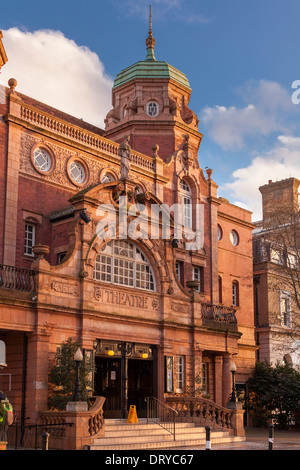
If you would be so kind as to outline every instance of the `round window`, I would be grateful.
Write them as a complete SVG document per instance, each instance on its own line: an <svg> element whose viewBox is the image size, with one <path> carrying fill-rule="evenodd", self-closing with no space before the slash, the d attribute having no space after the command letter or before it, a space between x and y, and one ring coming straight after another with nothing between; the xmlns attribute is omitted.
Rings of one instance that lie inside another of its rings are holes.
<svg viewBox="0 0 300 470"><path fill-rule="evenodd" d="M147 105L147 113L150 117L154 117L158 115L159 111L158 104L155 102L149 102Z"/></svg>
<svg viewBox="0 0 300 470"><path fill-rule="evenodd" d="M69 168L69 173L70 177L75 184L83 184L86 178L86 173L84 168L82 164L77 161L74 161L70 163Z"/></svg>
<svg viewBox="0 0 300 470"><path fill-rule="evenodd" d="M41 148L36 148L33 153L33 162L37 170L44 173L50 171L50 170L52 166L52 160L50 155L45 149Z"/></svg>
<svg viewBox="0 0 300 470"><path fill-rule="evenodd" d="M237 246L239 242L239 238L238 233L234 230L233 229L230 233L230 238L232 245Z"/></svg>
<svg viewBox="0 0 300 470"><path fill-rule="evenodd" d="M105 183L114 181L114 179L112 175L108 173L104 174L101 178L101 183Z"/></svg>

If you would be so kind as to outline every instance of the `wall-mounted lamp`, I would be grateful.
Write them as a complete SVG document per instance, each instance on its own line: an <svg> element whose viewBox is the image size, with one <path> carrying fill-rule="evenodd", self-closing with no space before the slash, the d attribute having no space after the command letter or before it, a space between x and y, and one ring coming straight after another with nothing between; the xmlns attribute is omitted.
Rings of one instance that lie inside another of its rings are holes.
<svg viewBox="0 0 300 470"><path fill-rule="evenodd" d="M106 349L108 356L113 356L114 354L114 350L110 348L106 348Z"/></svg>
<svg viewBox="0 0 300 470"><path fill-rule="evenodd" d="M80 215L80 217L84 222L85 223L87 224L91 222L91 220L86 213L86 209L82 210L84 211L81 211L79 215Z"/></svg>
<svg viewBox="0 0 300 470"><path fill-rule="evenodd" d="M177 239L173 239L172 242L172 248L178 248L178 240Z"/></svg>
<svg viewBox="0 0 300 470"><path fill-rule="evenodd" d="M139 350L139 352L141 356L143 359L147 359L149 357L148 353L143 350Z"/></svg>

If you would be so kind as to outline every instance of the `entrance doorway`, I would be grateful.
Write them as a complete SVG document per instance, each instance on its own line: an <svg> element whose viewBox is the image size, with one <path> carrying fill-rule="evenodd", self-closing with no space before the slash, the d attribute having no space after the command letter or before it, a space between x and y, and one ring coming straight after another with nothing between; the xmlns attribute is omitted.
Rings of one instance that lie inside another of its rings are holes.
<svg viewBox="0 0 300 470"><path fill-rule="evenodd" d="M106 398L104 405L104 414L106 418L119 418L121 410L121 358L104 358L95 356L95 363L94 392L96 396L102 396Z"/></svg>
<svg viewBox="0 0 300 470"><path fill-rule="evenodd" d="M95 356L95 363L94 390L96 396L104 396L106 399L104 406L104 418L108 419L121 418L122 398L122 393L126 394L126 402L127 404L126 417L130 406L135 404L138 418L146 417L146 405L145 398L150 397L154 395L153 360L126 358L127 363L125 368L122 369L121 358L115 358L101 357ZM127 374L126 380L124 380L123 374ZM126 383L126 388L122 387L122 383Z"/></svg>
<svg viewBox="0 0 300 470"><path fill-rule="evenodd" d="M145 397L153 397L153 362L144 360L128 359L128 407L131 405L135 405L136 407L138 417L146 417L146 406Z"/></svg>

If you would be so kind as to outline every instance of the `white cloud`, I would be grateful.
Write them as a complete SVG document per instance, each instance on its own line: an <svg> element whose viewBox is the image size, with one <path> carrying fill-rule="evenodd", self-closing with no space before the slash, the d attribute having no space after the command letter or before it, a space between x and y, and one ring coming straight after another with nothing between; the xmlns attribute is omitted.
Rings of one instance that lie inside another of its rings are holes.
<svg viewBox="0 0 300 470"><path fill-rule="evenodd" d="M228 107L222 106L208 107L204 108L200 114L200 118L202 122L206 127L207 134L212 139L224 150L237 150L242 148L248 143L250 138L263 136L266 137L275 132L285 133L288 129L285 119L287 115L299 111L291 102L291 95L279 83L263 80L257 82L251 80L237 90L238 94L247 104L243 107L238 108L234 106Z"/></svg>
<svg viewBox="0 0 300 470"><path fill-rule="evenodd" d="M16 27L3 31L3 42L5 46L9 62L2 68L0 79L2 84L7 85L8 78L15 78L18 83L16 91L22 93L72 115L103 128L104 124L103 120L111 107L111 90L113 81L106 73L103 65L98 56L86 47L77 45L74 41L67 38L59 31L47 30L40 30L33 32L22 31Z"/></svg>
<svg viewBox="0 0 300 470"><path fill-rule="evenodd" d="M282 135L278 137L276 142L272 149L264 154L257 155L247 167L238 169L233 172L233 182L225 184L222 189L234 200L237 205L241 205L249 210L253 211L253 220L261 220L261 194L258 188L263 185L268 183L268 180L279 181L286 178L293 177L300 179L300 167L299 163L300 147L300 138L286 135Z"/></svg>

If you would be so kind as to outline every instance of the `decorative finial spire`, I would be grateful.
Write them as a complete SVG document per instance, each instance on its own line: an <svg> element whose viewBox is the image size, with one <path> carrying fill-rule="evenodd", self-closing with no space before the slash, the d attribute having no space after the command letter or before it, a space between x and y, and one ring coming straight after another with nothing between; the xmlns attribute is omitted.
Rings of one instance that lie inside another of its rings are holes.
<svg viewBox="0 0 300 470"><path fill-rule="evenodd" d="M146 40L147 52L146 60L156 60L154 53L155 39L153 38L152 31L152 9L150 4L149 13L149 31L148 36Z"/></svg>
<svg viewBox="0 0 300 470"><path fill-rule="evenodd" d="M149 9L150 9L149 14L149 33L151 32L152 35L152 8L150 4Z"/></svg>

